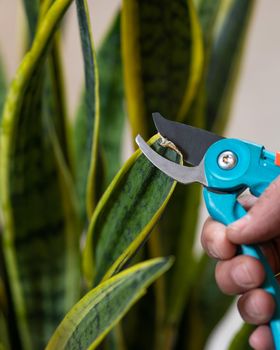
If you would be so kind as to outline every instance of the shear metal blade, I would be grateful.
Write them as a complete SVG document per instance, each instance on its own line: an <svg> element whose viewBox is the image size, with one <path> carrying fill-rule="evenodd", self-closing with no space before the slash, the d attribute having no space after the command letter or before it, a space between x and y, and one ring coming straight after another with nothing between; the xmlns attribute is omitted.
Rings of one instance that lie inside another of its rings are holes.
<svg viewBox="0 0 280 350"><path fill-rule="evenodd" d="M207 187L207 183L204 172L204 162L202 161L198 166L192 167L183 166L169 160L163 157L153 150L143 139L139 134L136 138L136 142L143 153L150 161L153 164L159 169L167 175L173 179L181 183L186 184L196 182L200 183Z"/></svg>
<svg viewBox="0 0 280 350"><path fill-rule="evenodd" d="M164 118L159 112L153 113L153 117L154 123L159 133L164 137L173 142L183 155L185 161L189 164L196 166L200 163L209 147L214 143L224 138L215 134L202 129L197 128L184 124L168 120Z"/></svg>

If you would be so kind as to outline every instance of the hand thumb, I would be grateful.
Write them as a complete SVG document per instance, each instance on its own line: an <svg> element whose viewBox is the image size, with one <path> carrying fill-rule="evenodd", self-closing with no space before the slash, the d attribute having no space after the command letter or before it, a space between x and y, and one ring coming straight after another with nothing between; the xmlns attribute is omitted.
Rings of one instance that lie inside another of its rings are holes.
<svg viewBox="0 0 280 350"><path fill-rule="evenodd" d="M280 237L280 177L278 177L267 189L251 208L245 216L241 219L228 226L227 233L229 240L236 244L249 244L268 241L269 239Z"/></svg>

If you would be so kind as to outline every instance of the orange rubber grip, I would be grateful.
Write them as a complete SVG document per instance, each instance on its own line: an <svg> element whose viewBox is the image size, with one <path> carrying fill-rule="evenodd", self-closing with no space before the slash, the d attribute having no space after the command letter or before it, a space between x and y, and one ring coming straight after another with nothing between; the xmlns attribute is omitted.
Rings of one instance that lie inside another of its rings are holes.
<svg viewBox="0 0 280 350"><path fill-rule="evenodd" d="M280 151L277 151L275 157L275 164L278 166L280 166Z"/></svg>

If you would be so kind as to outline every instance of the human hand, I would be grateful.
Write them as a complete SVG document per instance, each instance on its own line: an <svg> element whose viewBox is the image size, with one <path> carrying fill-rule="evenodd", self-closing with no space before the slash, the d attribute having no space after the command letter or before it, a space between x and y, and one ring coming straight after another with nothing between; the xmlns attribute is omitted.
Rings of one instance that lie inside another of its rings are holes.
<svg viewBox="0 0 280 350"><path fill-rule="evenodd" d="M237 294L241 295L238 301L238 310L245 322L257 325L256 329L250 336L249 342L252 347L257 350L270 350L274 349L272 336L269 328L267 324L273 315L275 304L273 297L262 289L260 287L265 279L265 272L261 263L255 258L243 255L236 256L237 249L237 245L246 244L253 244L257 243L261 248L269 263L273 271L277 274L280 270L280 176L276 181L275 180L259 199L249 195L240 200L242 205L249 211L246 216L227 227L209 218L204 225L201 238L202 245L209 256L219 260L216 266L215 278L219 287L224 293L232 295Z"/></svg>

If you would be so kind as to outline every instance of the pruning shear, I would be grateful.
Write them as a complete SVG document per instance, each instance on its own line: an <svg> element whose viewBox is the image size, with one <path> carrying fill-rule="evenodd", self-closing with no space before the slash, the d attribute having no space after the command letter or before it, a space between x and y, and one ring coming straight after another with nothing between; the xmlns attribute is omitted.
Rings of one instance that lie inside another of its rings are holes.
<svg viewBox="0 0 280 350"><path fill-rule="evenodd" d="M263 146L238 139L231 139L222 137L208 131L165 119L158 113L153 113L153 119L159 134L173 143L182 154L185 162L189 166L177 164L163 157L150 148L139 134L136 138L136 142L143 153L156 167L176 181L185 184L197 182L203 185L203 195L207 209L212 218L224 224L228 225L244 216L246 212L236 198L247 188L254 196L259 197L270 184L280 173L280 154L267 151ZM266 270L266 278L262 288L272 294L275 300L276 309L270 324L276 350L280 350L280 288L268 263L259 247L255 245L242 245L239 253L251 256L260 260Z"/></svg>

